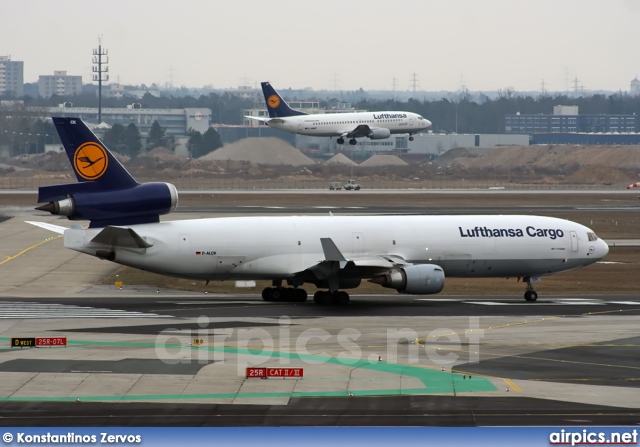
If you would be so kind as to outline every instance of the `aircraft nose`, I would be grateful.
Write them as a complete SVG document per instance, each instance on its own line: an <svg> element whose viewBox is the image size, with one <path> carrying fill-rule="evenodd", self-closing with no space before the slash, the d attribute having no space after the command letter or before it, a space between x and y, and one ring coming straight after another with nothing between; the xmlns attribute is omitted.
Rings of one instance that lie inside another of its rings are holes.
<svg viewBox="0 0 640 447"><path fill-rule="evenodd" d="M609 246L607 242L601 239L599 239L599 246L597 250L598 255L602 258L603 258L608 254L609 250Z"/></svg>
<svg viewBox="0 0 640 447"><path fill-rule="evenodd" d="M432 126L432 122L429 120L425 119L425 127L427 128Z"/></svg>

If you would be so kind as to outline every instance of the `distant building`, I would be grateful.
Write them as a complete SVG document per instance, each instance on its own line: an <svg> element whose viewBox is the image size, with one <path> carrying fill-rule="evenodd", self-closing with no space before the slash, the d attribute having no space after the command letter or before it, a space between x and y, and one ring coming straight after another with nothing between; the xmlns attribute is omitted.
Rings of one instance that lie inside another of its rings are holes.
<svg viewBox="0 0 640 447"><path fill-rule="evenodd" d="M553 114L556 115L578 115L579 107L577 106L569 106L557 105L559 106L554 106L553 110Z"/></svg>
<svg viewBox="0 0 640 447"><path fill-rule="evenodd" d="M147 87L143 84L142 86L131 86L114 83L108 85L103 88L103 93L104 97L117 98L130 97L140 99L142 99L147 93L155 97L161 97L160 90L156 87Z"/></svg>
<svg viewBox="0 0 640 447"><path fill-rule="evenodd" d="M0 95L16 97L22 97L24 94L24 63L21 61L11 61L10 56L0 56Z"/></svg>
<svg viewBox="0 0 640 447"><path fill-rule="evenodd" d="M310 151L316 153L320 156L330 157L336 153L343 151L347 154L353 153L360 157L376 154L388 154L416 156L429 156L436 157L451 149L459 147L491 148L502 145L508 145L529 146L529 135L479 134L448 134L420 133L415 135L413 141L409 141L408 135L393 135L389 138L380 140L372 140L365 138L358 139L357 145L353 146L346 144L340 145L333 139L325 137L315 137L296 135L295 146L302 151Z"/></svg>
<svg viewBox="0 0 640 447"><path fill-rule="evenodd" d="M68 75L66 71L54 71L54 75L43 75L39 76L38 85L39 95L44 98L48 98L54 95L63 96L79 95L82 91L82 76Z"/></svg>
<svg viewBox="0 0 640 447"><path fill-rule="evenodd" d="M629 115L590 114L580 115L577 106L554 106L554 115L540 114L518 114L505 115L505 134L536 134L559 133L578 133L582 132L603 133L633 133L637 131L637 118L635 114Z"/></svg>
<svg viewBox="0 0 640 447"><path fill-rule="evenodd" d="M630 94L635 96L636 95L640 95L640 80L638 80L637 76L631 81L630 86Z"/></svg>
<svg viewBox="0 0 640 447"><path fill-rule="evenodd" d="M132 123L136 125L143 136L147 135L154 121L158 122L168 136L185 136L190 129L203 133L207 131L210 126L211 110L207 108L161 109L144 109L138 102L123 108L102 108L102 121L109 125L120 124L126 127ZM98 108L73 107L69 102L46 110L50 116L61 116L78 117L90 124L98 124ZM34 110L42 110L40 107Z"/></svg>

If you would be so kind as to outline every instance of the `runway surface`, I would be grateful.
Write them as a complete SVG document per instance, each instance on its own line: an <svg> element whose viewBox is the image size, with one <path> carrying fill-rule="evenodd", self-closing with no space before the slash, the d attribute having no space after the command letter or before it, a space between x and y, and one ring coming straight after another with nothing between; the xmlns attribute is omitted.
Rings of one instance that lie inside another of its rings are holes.
<svg viewBox="0 0 640 447"><path fill-rule="evenodd" d="M640 320L640 296L548 297L531 304L512 297L469 296L423 299L407 296L354 296L350 306L319 306L312 303L266 303L255 295L208 295L142 288L127 292L99 285L73 298L3 297L0 301L0 326L5 344L10 337L65 336L70 341L67 348L22 349L0 348L0 390L6 397L0 415L5 425L68 425L71 417L74 425L387 425L588 425L631 424L638 420L640 392L637 325ZM244 377L245 366L304 367L304 378L259 380ZM199 347L193 345L194 338L204 341Z"/></svg>

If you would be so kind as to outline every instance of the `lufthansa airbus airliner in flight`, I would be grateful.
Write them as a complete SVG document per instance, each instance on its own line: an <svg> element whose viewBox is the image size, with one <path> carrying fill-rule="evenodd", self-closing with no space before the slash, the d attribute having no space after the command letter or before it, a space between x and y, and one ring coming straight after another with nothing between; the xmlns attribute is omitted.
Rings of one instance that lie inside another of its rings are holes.
<svg viewBox="0 0 640 447"><path fill-rule="evenodd" d="M357 144L357 138L384 139L389 138L391 134L410 134L409 140L413 141L413 135L430 127L432 123L418 114L400 111L315 114L307 114L290 108L286 102L271 85L268 81L261 83L267 107L269 118L247 116L245 117L263 122L270 127L296 134L321 137L337 137L337 143L342 145L347 137L351 145Z"/></svg>
<svg viewBox="0 0 640 447"><path fill-rule="evenodd" d="M175 210L178 202L177 188L167 183L138 183L79 118L57 118L53 120L79 183L39 187L38 209L75 220L89 220L88 229L76 224L70 228L42 222L28 222L63 235L66 248L125 265L170 276L202 280L270 280L273 286L263 289L262 296L266 301L305 301L308 293L301 287L308 282L322 289L313 296L318 304L347 303L350 296L343 290L357 287L364 280L408 294L425 295L438 293L444 288L445 277L501 277L522 278L527 285L524 299L534 302L538 297L533 285L540 277L589 265L603 258L609 247L587 227L564 219L526 215L360 216L286 216L209 218L160 222L160 216Z"/></svg>

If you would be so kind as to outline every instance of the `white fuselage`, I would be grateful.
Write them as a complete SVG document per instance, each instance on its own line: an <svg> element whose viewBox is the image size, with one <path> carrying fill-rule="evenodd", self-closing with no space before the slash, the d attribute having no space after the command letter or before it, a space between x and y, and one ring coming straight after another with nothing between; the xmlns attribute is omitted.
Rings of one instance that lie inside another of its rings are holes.
<svg viewBox="0 0 640 447"><path fill-rule="evenodd" d="M358 126L365 125L372 129L379 128L389 130L391 134L398 134L407 133L414 134L432 126L430 121L415 113L394 111L386 112L367 112L324 114L302 115L270 119L265 121L268 126L281 130L296 134L323 137L345 136L351 132Z"/></svg>
<svg viewBox="0 0 640 447"><path fill-rule="evenodd" d="M115 248L115 262L171 276L208 280L225 279L287 279L325 260L320 238L331 238L346 260L369 259L382 256L392 256L414 264L435 264L441 266L448 277L497 277L542 276L591 264L605 256L608 251L607 244L596 237L589 228L571 221L548 217L514 215L510 216L468 215L462 216L312 216L215 218L175 221L129 226L152 246L145 249ZM69 229L64 232L65 247L93 255L105 246L100 247L90 241L102 229Z"/></svg>

